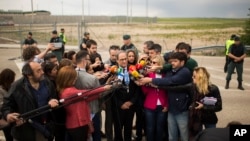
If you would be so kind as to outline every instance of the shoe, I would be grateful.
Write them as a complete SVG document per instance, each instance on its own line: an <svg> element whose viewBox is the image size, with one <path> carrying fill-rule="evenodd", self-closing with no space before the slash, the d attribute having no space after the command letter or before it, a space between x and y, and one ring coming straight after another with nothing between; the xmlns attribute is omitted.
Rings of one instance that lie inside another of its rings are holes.
<svg viewBox="0 0 250 141"><path fill-rule="evenodd" d="M106 134L101 131L99 132L101 132L101 136L102 138L106 138Z"/></svg>
<svg viewBox="0 0 250 141"><path fill-rule="evenodd" d="M243 90L245 90L242 86L238 86L238 89Z"/></svg>
<svg viewBox="0 0 250 141"><path fill-rule="evenodd" d="M225 89L229 89L229 81L227 81L225 87Z"/></svg>
<svg viewBox="0 0 250 141"><path fill-rule="evenodd" d="M238 89L243 90L244 90L243 85L242 87L242 82L238 82Z"/></svg>

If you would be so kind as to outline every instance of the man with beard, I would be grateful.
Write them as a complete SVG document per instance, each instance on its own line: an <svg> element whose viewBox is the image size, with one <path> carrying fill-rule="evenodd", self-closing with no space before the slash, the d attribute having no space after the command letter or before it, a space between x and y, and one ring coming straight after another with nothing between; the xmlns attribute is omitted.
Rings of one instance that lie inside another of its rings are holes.
<svg viewBox="0 0 250 141"><path fill-rule="evenodd" d="M110 96L106 97L105 98L105 104L104 102L105 106L105 130L107 141L113 141L113 125L112 108L111 100ZM109 55L110 55L109 59L104 62L105 66L105 67L110 68L110 67L115 65L118 66L117 61L117 56L118 52L120 49L120 47L116 45L112 45L111 47L110 45L109 51Z"/></svg>
<svg viewBox="0 0 250 141"><path fill-rule="evenodd" d="M34 47L37 47L37 41L32 38L32 32L28 32L27 38L24 40L23 45L23 49L27 48L28 47L32 47L30 46Z"/></svg>
<svg viewBox="0 0 250 141"><path fill-rule="evenodd" d="M92 67L95 72L98 71L103 71L104 69L104 64L103 64L101 55L98 53L97 52L97 45L96 41L95 41L91 39L88 42L87 40L87 45L86 43L87 48L90 58L90 62ZM97 56L99 59L99 61L96 61Z"/></svg>
<svg viewBox="0 0 250 141"><path fill-rule="evenodd" d="M84 39L83 37L79 47L81 51L82 50L86 50L87 51L86 45L88 40L89 42L90 38L90 33L88 32L84 32Z"/></svg>
<svg viewBox="0 0 250 141"><path fill-rule="evenodd" d="M47 141L49 137L45 137L44 133L41 129L34 126L34 123L41 127L45 127L46 123L50 123L51 121L48 114L44 114L31 119L33 123L28 122L19 117L22 114L38 108L49 104L52 108L58 106L58 100L54 98L56 98L56 94L54 86L50 81L44 78L44 73L40 64L36 62L28 62L23 66L22 71L23 77L13 83L7 95L5 96L2 111L3 116L9 123L13 123L14 125L12 128L12 135L14 140L23 141ZM43 129L49 131L45 128L41 128ZM49 136L53 138L53 135Z"/></svg>
<svg viewBox="0 0 250 141"><path fill-rule="evenodd" d="M81 51L79 51L76 55L76 61L77 65L76 69L78 77L77 78L75 85L76 88L81 89L92 89L96 88L100 86L99 80L93 75L90 74L86 72L86 68L85 70L87 64L90 59L89 53L83 50ZM100 120L100 114L101 116L99 105L99 99L97 99L92 101L88 104L90 105L91 116L94 128L94 132L92 133L93 141L101 141L101 134L100 129L101 131Z"/></svg>

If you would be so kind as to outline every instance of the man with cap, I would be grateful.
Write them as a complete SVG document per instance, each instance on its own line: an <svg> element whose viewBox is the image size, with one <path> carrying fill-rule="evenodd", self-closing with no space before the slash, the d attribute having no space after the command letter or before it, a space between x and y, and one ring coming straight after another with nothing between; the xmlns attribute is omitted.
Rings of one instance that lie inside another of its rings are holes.
<svg viewBox="0 0 250 141"><path fill-rule="evenodd" d="M226 74L227 70L227 69L229 62L228 54L230 46L233 44L234 44L234 38L237 36L234 34L232 34L230 39L226 40L225 47L226 63L225 61L224 71Z"/></svg>
<svg viewBox="0 0 250 141"><path fill-rule="evenodd" d="M23 46L23 50L24 49L31 46L36 47L37 47L37 41L35 41L32 37L32 32L28 32L27 38L24 40L23 44L22 48Z"/></svg>
<svg viewBox="0 0 250 141"><path fill-rule="evenodd" d="M243 90L245 90L244 89L242 85L242 81L243 65L244 59L246 56L246 49L244 45L240 42L240 38L236 36L234 39L234 44L231 45L229 49L228 55L229 59L228 70L227 68L226 84L225 89L228 89L229 87L229 83L231 79L231 76L235 68L236 68L237 74L238 85L238 89Z"/></svg>
<svg viewBox="0 0 250 141"><path fill-rule="evenodd" d="M131 36L127 34L125 35L123 35L123 42L124 44L121 48L121 50L125 50L124 51L132 49L133 51L134 49L138 57L138 51L136 47L135 47L133 43L131 43Z"/></svg>
<svg viewBox="0 0 250 141"><path fill-rule="evenodd" d="M90 38L90 33L88 32L84 32L84 37L81 42L80 47L79 45L80 50L86 50L87 52L87 49L86 44L88 40L89 42Z"/></svg>

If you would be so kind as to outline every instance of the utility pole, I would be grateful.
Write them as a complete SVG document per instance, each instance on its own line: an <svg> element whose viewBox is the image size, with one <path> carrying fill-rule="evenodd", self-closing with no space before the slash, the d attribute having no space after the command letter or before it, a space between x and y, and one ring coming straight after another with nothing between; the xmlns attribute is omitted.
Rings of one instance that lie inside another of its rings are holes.
<svg viewBox="0 0 250 141"><path fill-rule="evenodd" d="M90 16L90 0L88 0L88 16Z"/></svg>
<svg viewBox="0 0 250 141"><path fill-rule="evenodd" d="M82 23L84 20L84 0L82 0Z"/></svg>
<svg viewBox="0 0 250 141"><path fill-rule="evenodd" d="M62 17L63 15L63 0L61 1L62 5Z"/></svg>
<svg viewBox="0 0 250 141"><path fill-rule="evenodd" d="M132 23L132 1L134 0L130 0L130 23Z"/></svg>
<svg viewBox="0 0 250 141"><path fill-rule="evenodd" d="M32 17L31 23L33 27L33 0L31 0L31 9L32 12L31 15L32 13L31 17L32 15L31 19Z"/></svg>
<svg viewBox="0 0 250 141"><path fill-rule="evenodd" d="M146 19L147 25L149 21L148 20L148 0L146 0Z"/></svg>
<svg viewBox="0 0 250 141"><path fill-rule="evenodd" d="M82 0L82 17L81 22L80 26L81 24L80 29L80 36L79 34L80 38L82 34L85 30L85 26L84 15L84 0ZM80 40L81 40L79 37L79 42L80 44Z"/></svg>
<svg viewBox="0 0 250 141"><path fill-rule="evenodd" d="M126 22L128 25L129 20L128 22L129 11L128 4L129 6L128 1L128 0L127 1L127 13Z"/></svg>

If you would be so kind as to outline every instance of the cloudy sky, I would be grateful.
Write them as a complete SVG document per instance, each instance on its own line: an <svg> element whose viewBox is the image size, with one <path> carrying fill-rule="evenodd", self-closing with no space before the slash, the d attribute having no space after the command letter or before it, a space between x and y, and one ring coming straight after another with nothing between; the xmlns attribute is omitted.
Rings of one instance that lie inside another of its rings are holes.
<svg viewBox="0 0 250 141"><path fill-rule="evenodd" d="M245 18L249 12L250 4L250 0L37 0L33 0L33 10L46 10L50 11L54 15L82 15L82 1L84 1L84 15L110 15L114 16L119 15L127 15L127 1L129 2L129 16L132 10L132 16L146 16L146 2L148 1L148 16L153 17L155 16L160 17L211 17L234 18ZM0 0L0 10L16 10L31 11L31 0Z"/></svg>

